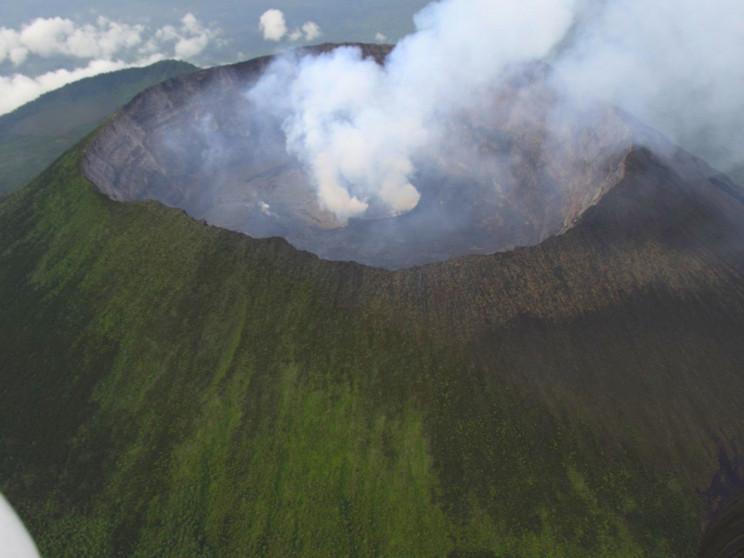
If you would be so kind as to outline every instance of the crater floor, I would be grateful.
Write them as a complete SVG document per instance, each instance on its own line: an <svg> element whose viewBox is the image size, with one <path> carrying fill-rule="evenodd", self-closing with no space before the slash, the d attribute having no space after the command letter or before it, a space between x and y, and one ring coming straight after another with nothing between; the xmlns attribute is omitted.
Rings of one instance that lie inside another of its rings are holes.
<svg viewBox="0 0 744 558"><path fill-rule="evenodd" d="M417 155L412 183L422 195L417 207L402 216L373 219L353 218L342 224L318 203L313 183L300 163L288 154L282 124L253 109L245 94L272 60L268 57L176 78L146 91L131 102L89 146L84 162L84 173L99 189L117 201L152 199L184 210L193 217L258 238L281 235L296 247L333 260L349 260L394 270L473 254L486 254L534 244L566 230L624 176L624 160L633 145L625 118L610 106L594 103L582 105L571 101L552 84L550 68L542 65L525 66L510 74L474 108L461 111L445 123L437 148ZM389 47L360 45L364 55L383 63ZM335 45L324 45L307 51L329 50Z"/></svg>

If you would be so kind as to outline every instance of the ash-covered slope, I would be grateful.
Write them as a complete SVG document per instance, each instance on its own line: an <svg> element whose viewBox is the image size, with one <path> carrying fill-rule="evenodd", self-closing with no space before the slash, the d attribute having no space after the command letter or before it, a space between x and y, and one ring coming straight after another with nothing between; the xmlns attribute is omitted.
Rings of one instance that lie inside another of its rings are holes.
<svg viewBox="0 0 744 558"><path fill-rule="evenodd" d="M151 199L186 210L193 217L256 237L281 236L298 248L309 250L326 259L351 260L380 267L403 268L469 254L489 253L537 243L570 227L580 215L623 177L624 159L634 141L626 119L613 108L599 103L570 101L552 82L550 68L540 65L512 68L485 100L449 119L435 150L426 151L417 158L414 182L422 197L415 209L399 217L355 218L340 223L318 201L308 175L295 158L288 155L282 123L257 110L246 96L272 59L263 58L172 80L139 96L89 145L84 164L85 175L112 199L123 201ZM361 44L362 53L382 63L390 48ZM335 47L326 45L305 51L315 54Z"/></svg>

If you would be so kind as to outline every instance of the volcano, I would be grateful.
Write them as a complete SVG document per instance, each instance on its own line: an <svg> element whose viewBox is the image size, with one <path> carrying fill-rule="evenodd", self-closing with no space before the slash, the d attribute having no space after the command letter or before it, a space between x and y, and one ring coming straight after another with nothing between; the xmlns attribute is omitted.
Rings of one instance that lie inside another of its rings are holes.
<svg viewBox="0 0 744 558"><path fill-rule="evenodd" d="M500 85L478 109L464 110L446 122L446 138L436 151L419 156L413 183L422 196L416 208L402 215L352 219L340 222L318 202L311 179L296 159L288 154L281 123L253 110L246 95L272 61L270 57L173 79L138 96L88 147L83 172L103 192L116 201L154 200L183 209L192 217L257 238L281 236L297 247L331 260L348 260L383 268L398 269L474 254L486 254L537 244L572 227L583 213L623 179L630 154L648 146L668 159L666 163L682 170L682 180L691 185L715 178L717 186L735 192L732 182L616 108L596 101L571 99L555 80L548 66L537 63L508 69ZM390 47L357 44L363 55L383 64ZM303 55L317 55L337 48L337 44L305 49Z"/></svg>
<svg viewBox="0 0 744 558"><path fill-rule="evenodd" d="M422 194L418 207L397 217L373 215L343 223L316 204L311 181L284 148L281 128L246 111L244 92L272 61L267 58L172 79L141 94L103 129L0 204L0 374L0 487L47 555L184 555L695 556L708 524L713 526L706 548L719 549L718 534L737 524L744 481L744 375L744 194L730 179L618 110L596 102L565 113L586 118L556 122L552 107L566 105L546 66L530 65L507 76L486 114L450 122L453 137L495 161L492 174L464 165L461 149L420 159L415 184ZM435 226L447 204L468 216ZM382 63L387 49L364 46L362 52ZM365 245L363 231L381 244Z"/></svg>
<svg viewBox="0 0 744 558"><path fill-rule="evenodd" d="M463 110L444 124L446 137L435 150L418 156L413 183L421 195L420 203L411 211L399 216L380 215L340 222L316 199L312 182L298 160L288 154L281 122L271 119L251 105L246 94L260 78L271 59L265 58L195 74L153 88L128 105L88 148L84 169L87 177L115 201L151 199L183 209L193 217L258 238L281 235L297 248L310 251L325 259L348 260L385 268L403 268L465 255L491 253L534 244L568 229L586 209L622 179L626 157L634 145L633 121L613 108L596 102L570 106L551 82L550 68L540 63L509 69L500 86L479 109ZM357 45L364 55L382 64L389 47ZM327 52L336 46L326 45L302 51L305 56Z"/></svg>

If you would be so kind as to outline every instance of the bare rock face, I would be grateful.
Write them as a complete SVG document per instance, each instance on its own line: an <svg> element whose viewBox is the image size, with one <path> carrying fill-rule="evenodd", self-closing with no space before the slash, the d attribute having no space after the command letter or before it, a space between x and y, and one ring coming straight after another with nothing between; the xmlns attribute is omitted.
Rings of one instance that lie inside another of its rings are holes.
<svg viewBox="0 0 744 558"><path fill-rule="evenodd" d="M550 80L550 67L537 64L512 70L483 105L464 111L447 123L443 149L420 156L412 182L422 196L416 208L402 216L373 219L352 219L341 225L319 204L311 180L299 162L287 153L282 125L253 110L245 94L273 59L266 57L169 80L136 97L89 146L84 161L84 173L103 193L120 202L152 199L182 209L195 218L256 237L282 236L298 248L310 251L325 259L348 260L385 268L403 268L471 254L484 254L535 244L567 230L625 176L625 160L642 134L627 116L602 103L571 100ZM363 54L383 64L390 47L359 44ZM315 52L332 49L334 44L308 49Z"/></svg>

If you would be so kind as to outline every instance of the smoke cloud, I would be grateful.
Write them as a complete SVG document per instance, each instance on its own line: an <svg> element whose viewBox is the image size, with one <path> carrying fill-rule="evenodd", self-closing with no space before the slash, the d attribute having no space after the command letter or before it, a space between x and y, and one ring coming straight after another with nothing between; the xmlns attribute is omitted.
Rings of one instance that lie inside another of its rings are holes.
<svg viewBox="0 0 744 558"><path fill-rule="evenodd" d="M297 57L290 55L278 59L248 97L260 109L281 120L288 152L301 161L313 179L321 206L334 213L341 223L352 217L394 216L406 213L418 205L421 194L412 182L419 153L442 150L445 124L495 91L506 69L520 63L547 60L578 97L596 97L614 103L667 134L677 142L730 171L744 160L744 11L744 4L736 0L701 2L670 0L447 0L430 4L415 16L416 32L400 41L383 67L362 58L357 48L341 48L325 55Z"/></svg>
<svg viewBox="0 0 744 558"><path fill-rule="evenodd" d="M705 2L666 0L614 0L599 2L584 1L579 7L570 39L558 48L553 62L569 83L588 94L608 100L670 136L672 140L711 162L721 170L732 173L744 184L744 38L744 3L737 0L712 0Z"/></svg>
<svg viewBox="0 0 744 558"><path fill-rule="evenodd" d="M274 64L265 77L248 95L259 108L281 118L287 138L287 149L305 165L313 178L321 205L342 221L355 216L393 216L408 212L418 204L421 195L411 182L416 154L437 140L443 119L468 106L497 79L505 66L511 63L544 57L571 26L573 0L452 0L431 5L415 16L416 32L399 43L383 67L361 57L357 48L340 48L329 54L299 59L283 58Z"/></svg>
<svg viewBox="0 0 744 558"><path fill-rule="evenodd" d="M93 23L78 23L62 17L38 18L16 30L0 26L0 63L11 63L17 70L9 75L0 75L0 114L8 112L48 91L55 89L73 81L100 73L130 67L147 65L166 58L193 60L212 44L220 41L220 30L213 26L204 25L192 13L186 13L176 25L166 25L150 32L144 25L117 22L102 16ZM71 66L33 76L20 69L34 57L41 59L67 59L72 61ZM81 60L88 62L83 66L79 65Z"/></svg>

